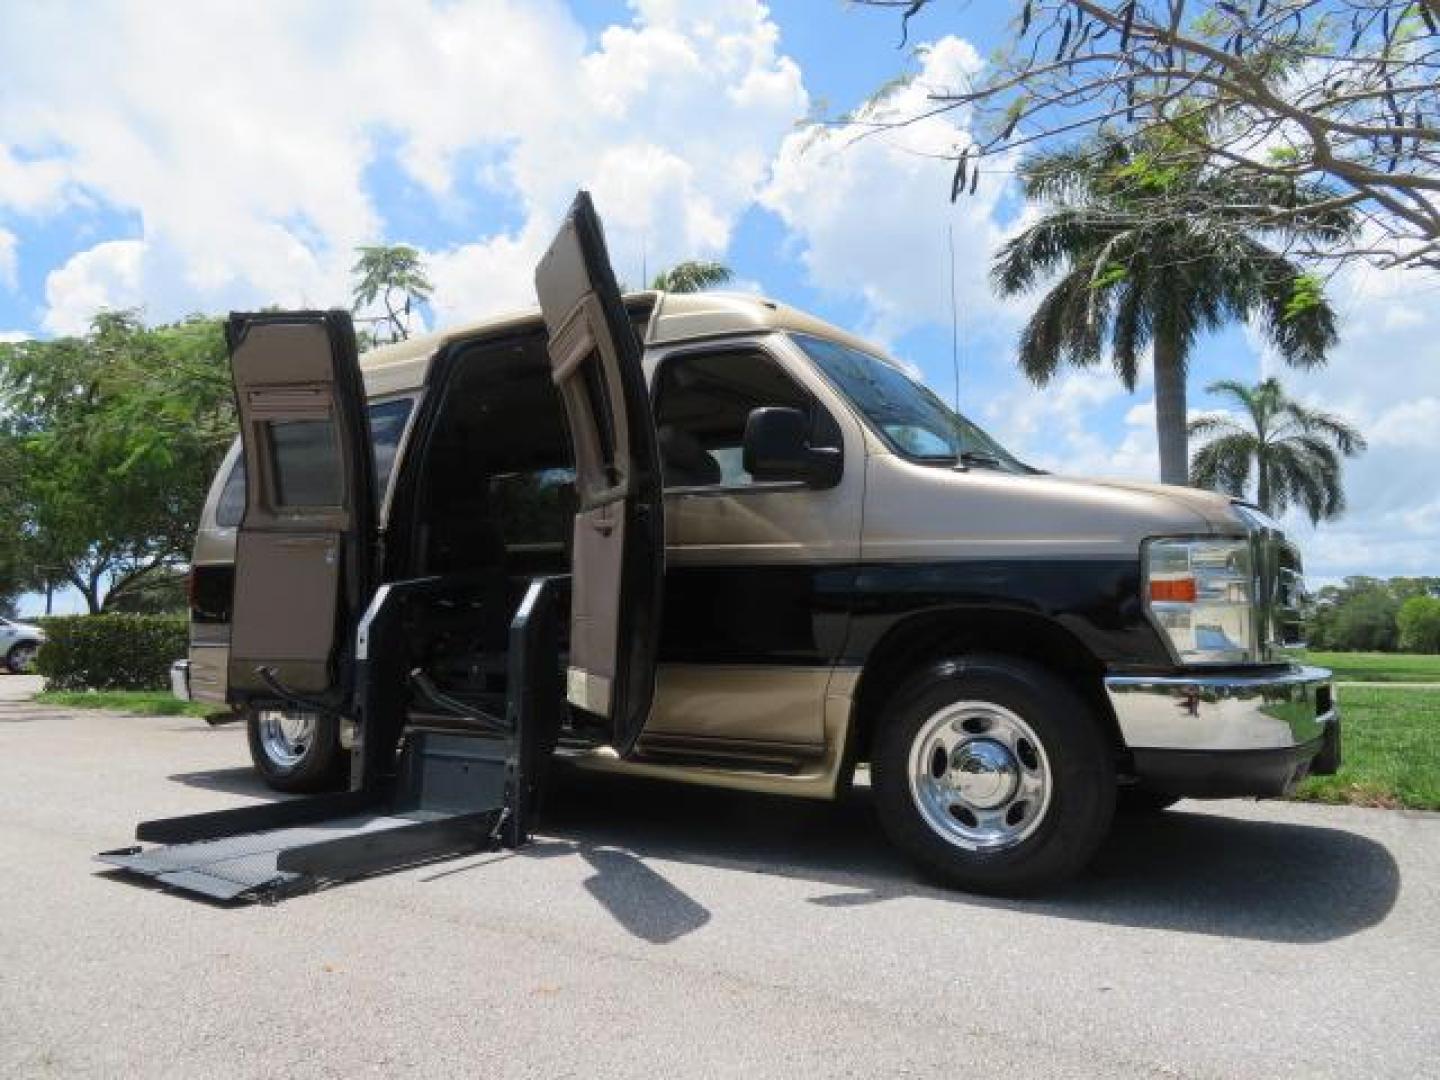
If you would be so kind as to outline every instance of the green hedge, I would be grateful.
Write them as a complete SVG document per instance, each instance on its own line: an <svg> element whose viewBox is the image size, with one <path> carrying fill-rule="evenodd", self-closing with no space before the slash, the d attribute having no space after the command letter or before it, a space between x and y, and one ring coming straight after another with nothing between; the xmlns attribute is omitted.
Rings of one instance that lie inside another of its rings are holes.
<svg viewBox="0 0 1440 1080"><path fill-rule="evenodd" d="M186 655L188 647L188 624L185 616L128 614L105 614L97 615L52 617L40 620L48 636L37 656L37 671L47 679L49 690L134 690L163 689L169 686L169 668L173 661Z"/></svg>

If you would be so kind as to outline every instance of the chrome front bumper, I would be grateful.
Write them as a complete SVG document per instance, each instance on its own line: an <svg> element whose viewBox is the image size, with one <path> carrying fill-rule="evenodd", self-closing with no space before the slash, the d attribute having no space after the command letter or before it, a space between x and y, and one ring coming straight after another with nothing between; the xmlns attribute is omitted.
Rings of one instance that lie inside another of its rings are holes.
<svg viewBox="0 0 1440 1080"><path fill-rule="evenodd" d="M170 668L170 682L173 695L183 701L192 701L192 696L190 686L190 660L182 659L173 662Z"/></svg>
<svg viewBox="0 0 1440 1080"><path fill-rule="evenodd" d="M1338 723L1330 671L1312 667L1293 666L1280 672L1250 675L1110 676L1104 682L1126 745L1130 750L1225 751L1291 750L1319 744Z"/></svg>

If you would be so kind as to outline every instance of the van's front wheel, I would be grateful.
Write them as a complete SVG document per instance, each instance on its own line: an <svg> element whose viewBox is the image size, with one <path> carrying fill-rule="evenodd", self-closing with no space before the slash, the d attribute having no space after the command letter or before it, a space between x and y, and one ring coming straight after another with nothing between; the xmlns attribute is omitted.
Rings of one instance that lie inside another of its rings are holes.
<svg viewBox="0 0 1440 1080"><path fill-rule="evenodd" d="M875 797L882 824L893 842L941 880L969 891L1004 894L1031 892L1053 885L1083 868L1106 835L1113 817L1116 785L1112 756L1086 704L1066 685L1037 665L1003 656L975 656L943 662L911 680L891 699L871 765Z"/></svg>
<svg viewBox="0 0 1440 1080"><path fill-rule="evenodd" d="M283 792L314 792L329 789L340 781L345 763L345 755L339 743L338 720L334 715L290 710L253 710L247 717L247 732L252 762L270 787Z"/></svg>

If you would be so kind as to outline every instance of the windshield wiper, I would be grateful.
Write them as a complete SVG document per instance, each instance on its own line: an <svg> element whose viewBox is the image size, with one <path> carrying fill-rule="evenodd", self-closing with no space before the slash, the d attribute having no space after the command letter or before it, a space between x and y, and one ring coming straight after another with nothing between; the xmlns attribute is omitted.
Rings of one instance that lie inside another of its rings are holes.
<svg viewBox="0 0 1440 1080"><path fill-rule="evenodd" d="M959 460L962 465L975 466L998 469L1003 469L1002 461L995 455L984 451L966 450L960 453Z"/></svg>

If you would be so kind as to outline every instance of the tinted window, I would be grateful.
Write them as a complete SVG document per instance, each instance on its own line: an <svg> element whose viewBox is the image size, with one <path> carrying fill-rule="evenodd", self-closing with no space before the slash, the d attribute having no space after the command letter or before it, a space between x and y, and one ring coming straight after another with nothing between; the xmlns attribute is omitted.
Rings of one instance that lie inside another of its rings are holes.
<svg viewBox="0 0 1440 1080"><path fill-rule="evenodd" d="M812 445L839 446L839 435L831 419L795 381L770 357L760 352L729 352L673 357L660 367L656 406L658 438L666 487L743 486L754 482L743 466L743 437L749 414L756 408L775 406L801 409L812 417Z"/></svg>
<svg viewBox="0 0 1440 1080"><path fill-rule="evenodd" d="M233 527L238 525L242 519L246 498L246 474L243 454L236 457L217 504L216 513L217 524L223 527Z"/></svg>
<svg viewBox="0 0 1440 1080"><path fill-rule="evenodd" d="M942 400L891 362L829 340L796 334L793 339L895 450L913 459L948 466L961 462L1013 472L1032 472L971 421L951 409Z"/></svg>
<svg viewBox="0 0 1440 1080"><path fill-rule="evenodd" d="M563 543L570 534L575 513L574 470L567 466L534 471L509 473L492 476L489 481L491 514L502 524L505 545L510 548Z"/></svg>
<svg viewBox="0 0 1440 1080"><path fill-rule="evenodd" d="M370 406L368 416L375 457L376 489L377 502L382 499L395 462L400 440L410 413L412 403L410 399L400 399Z"/></svg>
<svg viewBox="0 0 1440 1080"><path fill-rule="evenodd" d="M399 443L413 404L411 399L399 399L370 406L368 411L375 461L377 488L377 502L382 499L395 462ZM235 460L217 503L216 512L216 523L223 527L236 527L242 519L246 497L246 479L243 455Z"/></svg>
<svg viewBox="0 0 1440 1080"><path fill-rule="evenodd" d="M286 507L325 507L342 505L343 499L341 462L333 421L328 419L271 421L266 424L275 471L275 497L278 505Z"/></svg>

